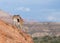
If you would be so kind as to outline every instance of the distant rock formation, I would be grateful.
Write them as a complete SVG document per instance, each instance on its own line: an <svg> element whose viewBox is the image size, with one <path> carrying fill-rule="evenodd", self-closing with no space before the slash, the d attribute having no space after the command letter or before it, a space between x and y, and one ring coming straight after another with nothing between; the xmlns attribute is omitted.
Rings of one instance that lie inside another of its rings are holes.
<svg viewBox="0 0 60 43"><path fill-rule="evenodd" d="M16 27L4 22L5 21L0 20L0 43L34 43L31 37L29 37L31 36L27 34L20 29L20 30L16 28Z"/></svg>

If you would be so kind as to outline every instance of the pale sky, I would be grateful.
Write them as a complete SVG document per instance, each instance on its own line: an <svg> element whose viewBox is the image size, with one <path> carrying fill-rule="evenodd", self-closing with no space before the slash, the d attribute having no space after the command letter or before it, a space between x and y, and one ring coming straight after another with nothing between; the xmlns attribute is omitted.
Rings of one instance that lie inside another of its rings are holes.
<svg viewBox="0 0 60 43"><path fill-rule="evenodd" d="M30 20L43 21L43 22L48 21L56 22L60 22L60 0L0 0L0 9L1 9L12 14L19 14L25 19Z"/></svg>

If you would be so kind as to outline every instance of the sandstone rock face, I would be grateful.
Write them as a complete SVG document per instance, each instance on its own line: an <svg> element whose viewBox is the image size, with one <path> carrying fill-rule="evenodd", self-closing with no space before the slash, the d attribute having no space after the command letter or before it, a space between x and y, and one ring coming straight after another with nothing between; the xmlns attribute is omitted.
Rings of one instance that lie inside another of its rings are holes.
<svg viewBox="0 0 60 43"><path fill-rule="evenodd" d="M34 43L31 37L29 37L31 36L27 34L20 29L17 29L16 27L6 23L4 21L0 20L0 43Z"/></svg>

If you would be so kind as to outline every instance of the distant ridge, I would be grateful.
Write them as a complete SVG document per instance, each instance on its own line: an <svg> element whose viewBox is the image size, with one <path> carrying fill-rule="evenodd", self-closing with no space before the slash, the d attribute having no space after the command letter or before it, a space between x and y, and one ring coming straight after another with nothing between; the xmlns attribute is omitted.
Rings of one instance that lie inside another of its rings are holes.
<svg viewBox="0 0 60 43"><path fill-rule="evenodd" d="M8 23L12 23L12 15L0 9L0 19Z"/></svg>
<svg viewBox="0 0 60 43"><path fill-rule="evenodd" d="M3 16L1 17L6 16L12 16L10 14L2 10L0 10L0 17Z"/></svg>

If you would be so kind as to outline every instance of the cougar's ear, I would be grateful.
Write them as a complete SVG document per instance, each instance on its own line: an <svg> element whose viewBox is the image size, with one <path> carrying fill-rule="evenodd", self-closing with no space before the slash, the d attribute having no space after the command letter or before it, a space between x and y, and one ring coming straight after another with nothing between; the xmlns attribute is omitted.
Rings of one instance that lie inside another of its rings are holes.
<svg viewBox="0 0 60 43"><path fill-rule="evenodd" d="M18 17L18 15L14 15L13 14L12 19L16 17Z"/></svg>
<svg viewBox="0 0 60 43"><path fill-rule="evenodd" d="M21 15L15 15L19 17Z"/></svg>

